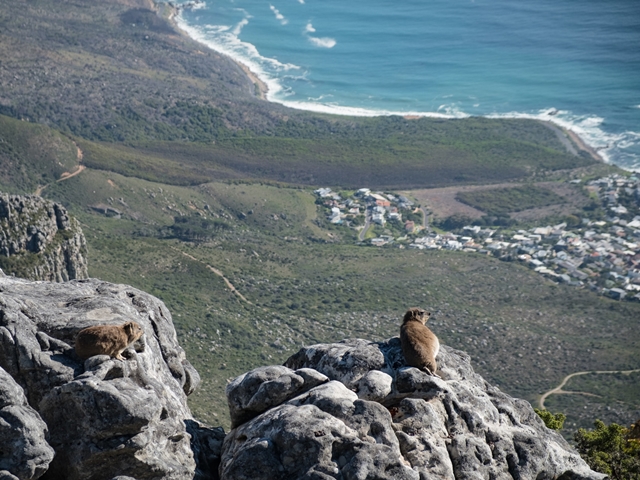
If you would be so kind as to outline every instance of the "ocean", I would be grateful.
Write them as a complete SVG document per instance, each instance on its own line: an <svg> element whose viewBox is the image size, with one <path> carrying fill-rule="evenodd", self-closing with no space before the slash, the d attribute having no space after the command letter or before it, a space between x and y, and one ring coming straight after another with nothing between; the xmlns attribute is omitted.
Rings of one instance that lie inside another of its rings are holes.
<svg viewBox="0 0 640 480"><path fill-rule="evenodd" d="M456 118L474 116L547 119L574 131L606 160L629 170L640 170L640 1L634 0L441 0L218 0L190 1L177 17L178 25L192 37L248 66L269 88L267 99L300 109L350 115L420 115Z"/></svg>

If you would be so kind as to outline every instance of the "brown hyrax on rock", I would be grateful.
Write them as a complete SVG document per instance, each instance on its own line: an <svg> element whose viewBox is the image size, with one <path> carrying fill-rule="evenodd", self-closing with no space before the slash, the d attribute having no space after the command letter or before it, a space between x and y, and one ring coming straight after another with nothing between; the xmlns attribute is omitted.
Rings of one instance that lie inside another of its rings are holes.
<svg viewBox="0 0 640 480"><path fill-rule="evenodd" d="M78 356L84 359L97 355L107 355L120 360L125 360L121 354L131 344L141 338L144 332L138 323L132 321L119 325L106 325L94 326L83 329L77 334L75 346L75 350Z"/></svg>
<svg viewBox="0 0 640 480"><path fill-rule="evenodd" d="M435 334L425 325L431 314L428 312L419 308L410 308L406 313L404 317L400 332L401 347L407 364L425 371L431 375L439 377L436 373L437 368L436 359L440 346L439 341Z"/></svg>

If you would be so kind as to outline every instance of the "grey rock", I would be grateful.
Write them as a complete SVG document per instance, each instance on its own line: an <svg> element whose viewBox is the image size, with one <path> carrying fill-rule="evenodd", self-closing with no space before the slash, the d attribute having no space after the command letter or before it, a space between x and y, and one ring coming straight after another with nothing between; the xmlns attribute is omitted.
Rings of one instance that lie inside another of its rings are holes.
<svg viewBox="0 0 640 480"><path fill-rule="evenodd" d="M370 348L375 342L359 339L352 339L332 344L321 344L302 349L287 360L284 365L293 369L308 367L312 368L322 373L331 379L336 379L350 388L355 388L362 377L372 370L383 370L385 363L385 358L378 348Z"/></svg>
<svg viewBox="0 0 640 480"><path fill-rule="evenodd" d="M0 479L34 480L40 478L46 471L54 456L54 449L46 442L47 432L47 426L38 413L29 405L22 389L4 369L0 368Z"/></svg>
<svg viewBox="0 0 640 480"><path fill-rule="evenodd" d="M320 384L328 381L327 377L312 369L302 369L295 371L283 366L269 366L255 369L236 378L227 386L226 391L232 423L232 427L237 426L265 411L286 401Z"/></svg>
<svg viewBox="0 0 640 480"><path fill-rule="evenodd" d="M6 273L34 280L63 281L87 278L86 241L78 222L69 216L66 210L62 205L46 200L34 195L25 196L0 194L0 266Z"/></svg>
<svg viewBox="0 0 640 480"><path fill-rule="evenodd" d="M385 397L391 393L392 389L393 379L389 374L376 370L371 370L362 377L358 382L356 391L359 398L375 401L382 401Z"/></svg>
<svg viewBox="0 0 640 480"><path fill-rule="evenodd" d="M224 480L247 479L363 479L387 479L418 480L420 476L401 459L397 441L391 428L391 418L387 410L379 404L358 399L356 394L338 382L331 382L317 387L286 403L274 408L233 430L225 438L220 474Z"/></svg>
<svg viewBox="0 0 640 480"><path fill-rule="evenodd" d="M225 439L220 468L221 477L227 479L267 478L360 479L408 478L433 479L538 479L571 478L575 480L598 480L606 476L592 471L559 434L546 428L528 402L510 397L488 383L472 369L469 356L443 345L437 359L442 379L405 365L398 337L379 343L352 338L336 344L316 345L304 348L287 360L284 365L291 369L314 369L330 378L330 382L317 386L292 398L271 396L270 408L232 430ZM267 383L287 372L280 367L270 367L280 374L264 375L265 369L247 374L253 381L250 391L259 393L261 377Z"/></svg>
<svg viewBox="0 0 640 480"><path fill-rule="evenodd" d="M49 443L56 453L44 478L51 479L79 480L84 479L109 480L120 475L138 479L173 479L216 478L222 440L219 430L206 428L194 420L185 399L199 384L200 379L179 345L170 314L162 302L150 295L125 285L116 285L96 280L74 280L64 283L34 282L0 275L0 366L24 389L29 405L39 412L49 431ZM146 334L124 352L125 362L103 355L95 356L84 361L76 356L73 346L77 331L92 325L119 325L132 320L141 325ZM15 473L0 463L0 469Z"/></svg>

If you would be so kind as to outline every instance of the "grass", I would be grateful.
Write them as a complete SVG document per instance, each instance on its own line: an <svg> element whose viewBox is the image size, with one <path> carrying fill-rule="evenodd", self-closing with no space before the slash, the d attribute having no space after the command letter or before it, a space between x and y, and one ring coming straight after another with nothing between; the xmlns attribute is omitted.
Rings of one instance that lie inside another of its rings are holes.
<svg viewBox="0 0 640 480"><path fill-rule="evenodd" d="M43 185L57 179L64 171L73 171L77 165L77 150L73 142L54 130L42 125L31 124L0 115L0 185L3 191L8 193L21 192L34 192L39 185Z"/></svg>
<svg viewBox="0 0 640 480"><path fill-rule="evenodd" d="M456 199L461 202L491 215L505 215L509 213L535 208L564 203L567 201L564 198L548 189L532 185L526 185L518 187L476 190L472 191L461 191L456 194Z"/></svg>
<svg viewBox="0 0 640 480"><path fill-rule="evenodd" d="M566 413L567 417L564 429L561 433L570 441L578 428L593 429L594 419L600 419L607 424L616 423L628 427L640 418L640 405L637 399L638 377L620 378L601 378L593 379L591 385L579 385L571 381L564 390L585 391L589 393L598 392L595 396L590 396L574 394L552 395L545 401L545 405L549 411Z"/></svg>

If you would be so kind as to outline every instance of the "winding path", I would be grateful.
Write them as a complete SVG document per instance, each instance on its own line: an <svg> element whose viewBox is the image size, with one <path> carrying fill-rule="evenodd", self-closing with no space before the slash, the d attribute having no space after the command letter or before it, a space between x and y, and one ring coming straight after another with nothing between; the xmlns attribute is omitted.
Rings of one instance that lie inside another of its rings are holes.
<svg viewBox="0 0 640 480"><path fill-rule="evenodd" d="M60 177L56 182L60 182L66 180L75 176L79 174L86 169L86 165L81 165L79 164L76 169L72 172L63 172ZM43 185L39 185L35 191L33 195L41 196L42 191L49 185L47 184ZM81 149L76 145L77 151L77 158L78 162L81 162L83 158L83 153Z"/></svg>
<svg viewBox="0 0 640 480"><path fill-rule="evenodd" d="M640 372L640 368L634 370L618 371L584 371L573 373L564 377L560 385L546 392L540 397L539 404L540 409L545 409L544 403L548 396L555 394L578 394L597 397L599 395L587 392L561 390L572 377L594 373L595 374L628 374Z"/></svg>
<svg viewBox="0 0 640 480"><path fill-rule="evenodd" d="M223 274L221 271L187 253L180 250L174 247L169 247L190 259L206 266L210 270L217 275L222 278L229 289L236 295L241 299L248 304L253 304L243 296L235 287Z"/></svg>
<svg viewBox="0 0 640 480"><path fill-rule="evenodd" d="M60 182L66 180L75 176L79 174L84 170L86 169L86 165L78 165L77 169L73 172L63 172L60 178L55 182Z"/></svg>

